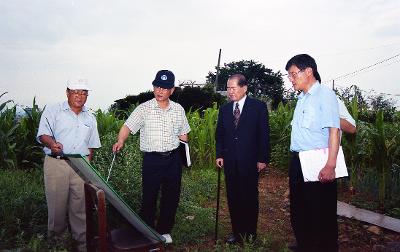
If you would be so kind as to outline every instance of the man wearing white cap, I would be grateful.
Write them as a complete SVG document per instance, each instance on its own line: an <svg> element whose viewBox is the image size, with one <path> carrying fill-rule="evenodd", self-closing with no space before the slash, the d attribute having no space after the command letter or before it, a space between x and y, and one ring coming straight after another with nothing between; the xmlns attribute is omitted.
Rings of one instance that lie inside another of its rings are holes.
<svg viewBox="0 0 400 252"><path fill-rule="evenodd" d="M80 154L91 160L95 148L101 147L96 120L94 116L84 105L87 99L89 88L85 79L78 79L73 81L68 81L66 93L67 97L67 101L51 106L46 106L41 118L37 135L37 141L44 145L44 153L46 154L44 162L44 178L46 198L48 207L48 237L50 241L54 238L63 234L67 228L66 217L68 213L73 239L77 241L79 251L86 251L86 218L85 213L84 182L74 171L66 160L63 154Z"/></svg>

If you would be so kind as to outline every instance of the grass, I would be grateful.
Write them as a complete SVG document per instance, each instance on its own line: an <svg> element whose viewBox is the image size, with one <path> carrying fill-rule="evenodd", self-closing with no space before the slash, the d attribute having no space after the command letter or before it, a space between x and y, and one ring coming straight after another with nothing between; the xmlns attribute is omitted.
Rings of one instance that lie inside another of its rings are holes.
<svg viewBox="0 0 400 252"><path fill-rule="evenodd" d="M39 170L28 171L14 170L6 170L0 169L0 220L0 249L12 248L16 246L21 246L31 239L33 235L43 236L46 232L47 224L47 209L43 184L43 173Z"/></svg>
<svg viewBox="0 0 400 252"><path fill-rule="evenodd" d="M208 206L210 201L214 201L216 197L216 172L209 169L197 169L195 170L185 170L183 174L181 197L176 219L176 223L172 234L177 245L183 245L186 243L199 244L214 231L215 213L214 208Z"/></svg>
<svg viewBox="0 0 400 252"><path fill-rule="evenodd" d="M10 171L0 169L0 202L2 202L0 209L0 215L5 217L0 221L0 250L5 249L10 249L18 247L25 247L33 249L33 251L40 251L46 247L45 235L47 231L47 210L44 193L43 176L42 171L38 170L30 171ZM214 209L206 206L209 201L213 199L215 194L216 182L212 182L214 174L208 169L197 169L192 171L188 170L184 171L183 176L181 199L176 218L176 224L173 231L174 243L178 246L184 246L188 243L193 244L201 243L208 236L213 232L214 218ZM139 193L127 193L122 196L137 210L139 199L132 198ZM127 175L130 171L121 172L117 169L113 171L117 174L113 178L115 187L121 179ZM70 237L66 236L64 241L60 241L56 247L61 250L68 248L71 242ZM140 189L140 184L135 185L127 178L129 182L125 189ZM125 162L122 158L121 163Z"/></svg>

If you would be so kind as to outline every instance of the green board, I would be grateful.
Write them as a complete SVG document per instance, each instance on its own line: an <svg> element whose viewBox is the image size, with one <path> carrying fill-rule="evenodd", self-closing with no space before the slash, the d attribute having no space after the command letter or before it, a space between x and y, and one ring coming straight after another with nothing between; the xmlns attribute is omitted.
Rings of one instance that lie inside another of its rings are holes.
<svg viewBox="0 0 400 252"><path fill-rule="evenodd" d="M107 201L113 205L130 224L147 238L153 242L165 242L165 238L159 234L145 223L130 207L122 198L105 180L93 166L85 158L80 155L65 155L69 160L73 169L78 173L85 182L89 182L101 189L105 192L106 197Z"/></svg>

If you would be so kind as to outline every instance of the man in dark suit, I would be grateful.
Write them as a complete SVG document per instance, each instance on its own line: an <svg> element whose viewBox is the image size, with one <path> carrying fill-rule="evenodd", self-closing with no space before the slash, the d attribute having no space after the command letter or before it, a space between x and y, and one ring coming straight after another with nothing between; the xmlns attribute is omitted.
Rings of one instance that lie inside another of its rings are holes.
<svg viewBox="0 0 400 252"><path fill-rule="evenodd" d="M244 76L240 74L235 74L228 79L227 86L228 95L231 101L220 108L219 113L216 132L216 164L218 168L224 168L228 203L230 214L233 233L227 239L227 243L235 243L245 239L255 239L257 226L259 205L258 198L258 186L259 172L266 168L269 158L269 136L268 113L266 105L262 102L246 96L247 88L247 82Z"/></svg>

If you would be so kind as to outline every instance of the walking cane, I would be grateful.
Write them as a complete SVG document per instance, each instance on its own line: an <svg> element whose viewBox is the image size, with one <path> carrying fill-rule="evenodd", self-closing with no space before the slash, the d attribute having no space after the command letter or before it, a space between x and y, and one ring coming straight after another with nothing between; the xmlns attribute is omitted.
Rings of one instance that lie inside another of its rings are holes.
<svg viewBox="0 0 400 252"><path fill-rule="evenodd" d="M222 166L217 168L218 169L217 194L217 199L216 214L215 233L215 238L214 236L215 242L216 245L218 238L218 228L219 210L220 192L220 179ZM219 52L218 61L216 69L217 69L216 76L214 84L214 91L216 91L217 90L219 74L220 67L221 51L222 51L220 48Z"/></svg>
<svg viewBox="0 0 400 252"><path fill-rule="evenodd" d="M219 211L220 193L220 185L221 169L223 169L219 167L217 168L218 170L217 187L217 200L216 213L215 230L215 238L214 236L215 243L216 245L218 238L218 229Z"/></svg>
<svg viewBox="0 0 400 252"><path fill-rule="evenodd" d="M116 152L113 152L113 156L112 161L110 167L108 171L108 175L106 181L107 183L110 177L113 165L115 160L116 154Z"/></svg>

